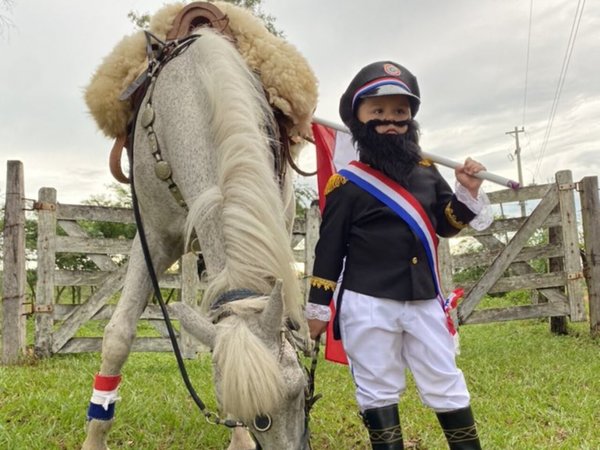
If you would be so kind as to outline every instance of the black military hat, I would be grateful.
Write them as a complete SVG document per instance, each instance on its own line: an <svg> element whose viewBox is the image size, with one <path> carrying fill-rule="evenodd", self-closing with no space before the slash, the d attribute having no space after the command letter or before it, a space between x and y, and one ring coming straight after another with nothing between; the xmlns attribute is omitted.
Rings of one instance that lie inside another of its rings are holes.
<svg viewBox="0 0 600 450"><path fill-rule="evenodd" d="M396 63L389 61L380 61L368 65L361 69L351 82L340 100L339 113L343 122L347 125L353 117L360 98L387 95L394 95L398 94L408 96L410 101L412 117L416 115L420 105L420 91L416 77L407 69Z"/></svg>

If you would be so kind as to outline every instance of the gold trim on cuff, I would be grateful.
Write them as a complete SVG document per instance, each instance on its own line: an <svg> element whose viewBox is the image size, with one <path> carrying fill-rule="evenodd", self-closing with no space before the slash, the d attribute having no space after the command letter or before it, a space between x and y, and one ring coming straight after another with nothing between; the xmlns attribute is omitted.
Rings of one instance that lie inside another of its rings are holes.
<svg viewBox="0 0 600 450"><path fill-rule="evenodd" d="M467 227L469 223L465 223L461 221L457 218L451 205L451 202L449 202L446 207L445 210L445 215L451 226L452 226L457 229L463 229Z"/></svg>
<svg viewBox="0 0 600 450"><path fill-rule="evenodd" d="M310 283L312 287L314 287L325 290L325 291L329 291L329 290L333 292L335 290L337 283L323 278L312 276L311 279Z"/></svg>

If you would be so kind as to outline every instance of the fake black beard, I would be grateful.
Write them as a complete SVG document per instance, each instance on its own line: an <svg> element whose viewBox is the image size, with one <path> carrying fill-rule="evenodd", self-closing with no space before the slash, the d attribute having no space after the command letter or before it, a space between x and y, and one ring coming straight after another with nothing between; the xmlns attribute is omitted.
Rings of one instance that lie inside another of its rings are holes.
<svg viewBox="0 0 600 450"><path fill-rule="evenodd" d="M417 122L411 119L407 121L398 122L375 120L363 123L355 119L349 125L354 141L358 144L359 160L380 171L390 178L406 187L407 178L421 159L419 142L419 126ZM377 133L375 129L378 125L395 124L399 126L408 125L408 131L403 135L383 134Z"/></svg>

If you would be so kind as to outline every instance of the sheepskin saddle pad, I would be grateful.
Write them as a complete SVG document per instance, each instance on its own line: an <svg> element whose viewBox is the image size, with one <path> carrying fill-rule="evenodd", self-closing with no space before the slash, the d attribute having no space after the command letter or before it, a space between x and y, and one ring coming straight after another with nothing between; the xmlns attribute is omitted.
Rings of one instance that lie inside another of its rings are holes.
<svg viewBox="0 0 600 450"><path fill-rule="evenodd" d="M296 48L281 38L270 33L259 18L255 17L248 9L221 1L208 3L197 2L187 5L180 3L166 5L151 17L148 30L162 41L187 35L196 26L207 24L233 38L240 53L250 68L260 76L267 98L272 107L285 116L290 139L311 136L310 125L317 101L317 80L310 66ZM126 135L128 121L133 113L131 101L119 100L120 96L147 67L146 38L143 29L124 37L104 59L93 75L89 84L85 89L85 100L91 114L102 132L112 139ZM191 12L186 15L184 9Z"/></svg>

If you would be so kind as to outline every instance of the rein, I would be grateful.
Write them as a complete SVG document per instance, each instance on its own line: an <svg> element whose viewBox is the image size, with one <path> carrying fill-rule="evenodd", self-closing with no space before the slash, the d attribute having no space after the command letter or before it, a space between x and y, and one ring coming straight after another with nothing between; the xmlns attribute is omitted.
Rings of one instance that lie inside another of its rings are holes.
<svg viewBox="0 0 600 450"><path fill-rule="evenodd" d="M133 151L131 153L130 176L133 208L140 241L146 264L151 280L153 287L155 296L158 301L167 329L168 333L182 378L190 395L203 414L207 422L213 424L223 425L229 428L233 428L239 426L244 426L241 422L230 419L223 419L216 413L208 410L194 388L189 378L177 340L176 334L173 328L167 308L161 293L156 272L153 265L140 211L138 200L135 188L133 165ZM150 89L153 89L154 83L159 70L157 65L149 64L148 73L153 79L150 83ZM133 149L133 140L134 134L132 131L131 136L131 148ZM137 117L138 110L134 119L134 125ZM148 44L150 41L147 33Z"/></svg>
<svg viewBox="0 0 600 450"><path fill-rule="evenodd" d="M148 271L150 276L154 291L155 296L158 301L160 307L181 375L185 385L192 398L205 417L206 421L212 424L223 425L229 428L233 428L239 426L245 426L241 422L230 419L223 419L216 413L208 410L191 383L179 346L166 305L161 293L156 273L151 258L145 233L135 189L135 184L133 174L133 164L130 171L131 188L133 208L137 227L139 231L140 241Z"/></svg>
<svg viewBox="0 0 600 450"><path fill-rule="evenodd" d="M155 161L155 173L158 178L168 183L170 192L181 207L188 211L188 206L172 177L171 167L167 161L163 160L159 143L153 128L155 112L152 106L152 96L157 78L164 65L186 50L201 35L190 35L182 39L177 39L164 43L146 30L147 51L149 63L148 68L122 95L122 99L127 99L141 86L147 83L148 100L141 115L141 125L145 129ZM135 186L133 168L133 151L134 131L140 109L136 107L129 139L130 143L130 180L134 213L143 254L153 287L155 296L159 304L182 378L190 395L204 416L208 423L225 426L231 428L246 426L243 422L231 419L223 419L216 413L208 410L194 388L189 378L165 302L160 291L157 275L153 265L139 207ZM304 368L307 381L305 389L305 426L302 442L303 448L311 449L309 426L309 414L314 404L322 395L314 395L314 381L319 351L318 342L313 351L310 369L306 368L300 360L299 349L295 342L290 328L285 327L282 331L282 346L280 352L280 357L286 339L297 353L299 365ZM230 301L257 294L247 290L237 290L223 293L210 308L217 309ZM284 173L281 166L285 167L285 161L275 158L276 170L282 178ZM289 150L289 146L285 145L286 160L295 170L299 170L293 163ZM255 428L260 431L268 431L270 424L262 429L256 421L271 418L262 416L255 419ZM152 38L159 43L157 53L157 46L151 43ZM255 437L257 449L261 448ZM283 134L287 140L287 133ZM280 126L280 132L284 127Z"/></svg>

